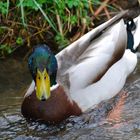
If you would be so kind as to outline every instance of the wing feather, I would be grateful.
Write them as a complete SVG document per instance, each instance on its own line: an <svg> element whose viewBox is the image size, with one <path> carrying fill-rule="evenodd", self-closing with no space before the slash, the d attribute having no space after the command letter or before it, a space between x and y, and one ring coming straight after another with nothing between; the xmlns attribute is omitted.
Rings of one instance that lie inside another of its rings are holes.
<svg viewBox="0 0 140 140"><path fill-rule="evenodd" d="M72 66L73 66L78 57L82 55L85 50L89 47L92 41L94 41L94 39L98 38L98 37L104 30L112 25L123 17L127 12L128 11L124 11L108 21L102 24L96 28L92 30L73 43L66 48L64 49L56 55L56 56L58 63L58 70L57 79L59 80L61 79L61 75L68 69Z"/></svg>
<svg viewBox="0 0 140 140"><path fill-rule="evenodd" d="M89 43L83 47L82 51L78 48L82 47L80 45L76 46L73 46L75 52L72 52L72 54L69 54L67 49L61 52L63 54L62 57L64 56L64 60L60 60L61 56L57 58L59 63L60 62L58 66L59 68L58 75L57 79L60 84L62 84L67 92L70 91L70 93L73 93L78 90L86 87L96 82L102 78L102 77L112 65L118 61L123 55L126 48L127 41L127 37L126 28L123 20L120 20L120 21L116 23L109 28L104 31L101 35L96 38L91 40L91 39L87 41ZM70 52L71 50L70 45L69 47L68 46ZM75 56L75 53L78 53L78 56ZM80 51L76 52L76 48ZM69 59L64 55L68 55ZM62 68L67 64L66 68ZM86 36L81 38L86 39ZM62 64L64 66L61 66L61 62ZM86 34L86 35L90 35L88 34L90 33ZM87 38L91 38L91 36Z"/></svg>

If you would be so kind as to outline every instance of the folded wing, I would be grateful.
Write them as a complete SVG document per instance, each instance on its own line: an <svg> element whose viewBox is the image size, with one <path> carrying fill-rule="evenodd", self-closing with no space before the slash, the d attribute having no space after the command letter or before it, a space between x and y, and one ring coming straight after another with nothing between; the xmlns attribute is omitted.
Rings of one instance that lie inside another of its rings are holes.
<svg viewBox="0 0 140 140"><path fill-rule="evenodd" d="M103 24L89 32L78 40L56 55L56 57L58 61L58 69L57 80L59 84L62 84L67 92L70 91L71 94L78 90L86 87L96 82L101 79L108 69L122 57L126 48L127 39L126 28L124 23L123 20L120 20L123 14L122 14L115 17L109 21Z"/></svg>

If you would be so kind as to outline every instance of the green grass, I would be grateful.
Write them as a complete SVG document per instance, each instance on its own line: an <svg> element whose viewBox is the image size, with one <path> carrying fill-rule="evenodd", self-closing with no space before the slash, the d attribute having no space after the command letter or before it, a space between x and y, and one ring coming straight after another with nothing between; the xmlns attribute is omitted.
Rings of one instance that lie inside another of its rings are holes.
<svg viewBox="0 0 140 140"><path fill-rule="evenodd" d="M38 37L36 43L39 42L47 42L47 38L45 39L44 35L49 34L50 39L54 40L58 46L58 49L61 49L65 47L71 42L78 38L81 35L76 35L81 33L81 34L87 30L88 30L93 27L93 15L96 9L102 4L100 0L15 0L17 1L11 0L12 1L6 0L2 0L4 1L0 1L0 13L2 14L3 22L4 20L3 25L0 25L0 32L2 32L2 40L0 46L0 56L3 56L5 54L9 54L13 52L17 47L22 45L26 42L27 46L32 46L32 38L34 38L34 40L37 35ZM4 26L5 21L8 21L7 26L8 30L6 29L2 29L1 26ZM5 38L5 37L11 29L13 33L12 36ZM109 9L113 9L111 5L108 6ZM9 40L11 41L9 44ZM74 38L71 37L74 36Z"/></svg>

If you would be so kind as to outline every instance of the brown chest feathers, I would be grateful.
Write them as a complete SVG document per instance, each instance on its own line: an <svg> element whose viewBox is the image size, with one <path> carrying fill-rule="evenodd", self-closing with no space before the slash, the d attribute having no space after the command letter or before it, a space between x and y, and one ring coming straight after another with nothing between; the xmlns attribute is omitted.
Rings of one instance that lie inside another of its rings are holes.
<svg viewBox="0 0 140 140"><path fill-rule="evenodd" d="M81 114L82 113L81 110L75 102L70 102L67 96L62 87L59 86L59 87L51 92L51 97L46 101L41 101L36 98L35 90L30 96L29 96L25 98L23 102L21 107L21 111L24 117L30 120L30 119L32 120L44 122L49 123L58 123L62 121L72 115L76 115L76 116Z"/></svg>

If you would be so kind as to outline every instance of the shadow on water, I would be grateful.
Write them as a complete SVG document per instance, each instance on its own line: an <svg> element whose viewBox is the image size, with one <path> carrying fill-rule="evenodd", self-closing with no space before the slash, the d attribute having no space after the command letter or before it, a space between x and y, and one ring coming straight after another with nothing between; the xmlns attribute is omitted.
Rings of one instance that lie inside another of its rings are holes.
<svg viewBox="0 0 140 140"><path fill-rule="evenodd" d="M24 140L36 139L34 140L43 139L53 139L57 140L61 139L68 140L85 140L96 139L101 140L116 139L120 140L121 139L127 139L125 140L131 139L135 140L136 139L140 139L140 77L139 79L140 72L140 60L137 67L133 74L129 78L125 86L125 90L128 92L121 93L109 100L101 103L94 109L89 111L82 115L78 117L72 117L68 119L62 123L56 126L48 126L44 124L40 124L33 122L28 124L22 116L20 112L20 107L25 91L29 84L31 80L31 78L27 68L26 63L18 60L12 59L8 59L4 61L0 61L0 122L0 139L14 139L19 140L26 139Z"/></svg>

